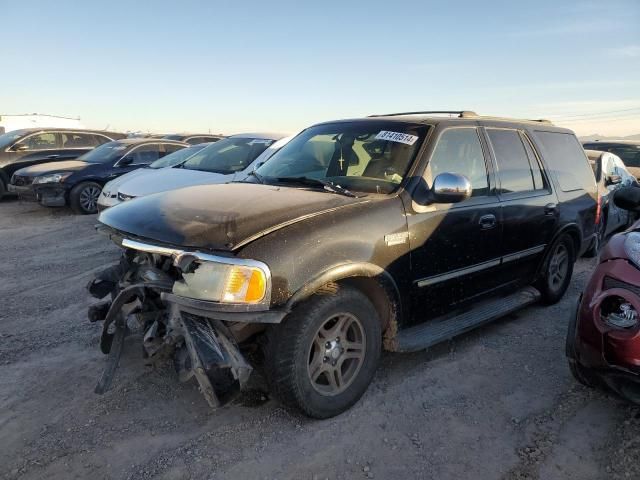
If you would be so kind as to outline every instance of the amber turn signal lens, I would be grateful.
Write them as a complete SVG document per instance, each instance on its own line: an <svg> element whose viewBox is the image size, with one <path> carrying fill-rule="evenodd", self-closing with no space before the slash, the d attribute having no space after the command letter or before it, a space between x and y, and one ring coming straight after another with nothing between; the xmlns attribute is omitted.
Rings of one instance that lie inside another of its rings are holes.
<svg viewBox="0 0 640 480"><path fill-rule="evenodd" d="M229 269L224 290L223 301L234 303L256 303L260 301L264 298L266 291L266 278L264 272L258 268L239 266L234 266Z"/></svg>

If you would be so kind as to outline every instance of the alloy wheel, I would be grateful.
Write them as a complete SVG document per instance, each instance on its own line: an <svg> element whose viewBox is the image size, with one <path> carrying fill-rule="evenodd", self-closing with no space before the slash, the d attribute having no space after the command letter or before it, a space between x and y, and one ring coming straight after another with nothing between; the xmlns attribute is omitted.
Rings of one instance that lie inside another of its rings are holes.
<svg viewBox="0 0 640 480"><path fill-rule="evenodd" d="M567 275L569 268L569 253L566 246L562 243L559 243L556 247L550 259L548 270L548 277L547 279L550 289L556 291L561 287Z"/></svg>
<svg viewBox="0 0 640 480"><path fill-rule="evenodd" d="M341 313L332 316L325 321L316 332L309 350L307 371L313 388L322 395L331 396L339 394L348 388L357 376L365 358L366 348L366 339L363 326L357 317L349 313Z"/></svg>
<svg viewBox="0 0 640 480"><path fill-rule="evenodd" d="M97 202L98 202L101 190L95 186L88 186L81 191L79 198L79 202L82 208L87 212L94 212L97 208Z"/></svg>

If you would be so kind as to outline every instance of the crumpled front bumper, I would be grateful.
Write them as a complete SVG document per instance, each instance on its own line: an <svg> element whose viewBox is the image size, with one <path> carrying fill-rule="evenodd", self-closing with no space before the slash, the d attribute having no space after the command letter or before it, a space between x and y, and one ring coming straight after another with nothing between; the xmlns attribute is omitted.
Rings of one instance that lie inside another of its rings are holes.
<svg viewBox="0 0 640 480"><path fill-rule="evenodd" d="M33 189L37 200L41 205L51 207L61 207L65 206L67 202L66 199L67 191L64 186L57 184L52 185L45 184L41 185L35 186Z"/></svg>
<svg viewBox="0 0 640 480"><path fill-rule="evenodd" d="M576 329L576 353L578 362L585 367L603 372L614 371L640 381L640 325L627 329L617 328L606 323L601 315L602 302L608 297L613 295L621 297L633 306L636 311L640 313L640 271L624 259L617 258L601 263L594 272L586 288L579 308Z"/></svg>
<svg viewBox="0 0 640 480"><path fill-rule="evenodd" d="M181 381L196 379L205 398L211 407L218 407L224 404L245 386L253 369L240 350L227 322L275 323L283 317L285 313L263 312L217 312L213 303L179 297L171 293L173 280L158 273L157 269L136 265L123 257L120 264L110 267L99 273L88 285L89 292L95 297L101 299L111 295L112 299L95 304L89 308L89 320L93 322L104 322L100 344L102 352L109 356L105 369L95 389L96 393L102 394L110 388L124 345L124 338L131 333L129 326L136 318L142 327L142 340L145 357L152 364L160 364L172 360ZM136 282L123 282L127 278L137 278Z"/></svg>

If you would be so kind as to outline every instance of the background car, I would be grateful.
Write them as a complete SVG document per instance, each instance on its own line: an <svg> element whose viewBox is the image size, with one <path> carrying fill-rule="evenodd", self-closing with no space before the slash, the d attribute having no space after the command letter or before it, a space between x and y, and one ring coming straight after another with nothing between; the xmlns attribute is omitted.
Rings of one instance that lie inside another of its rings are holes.
<svg viewBox="0 0 640 480"><path fill-rule="evenodd" d="M158 192L196 185L224 183L230 181L244 179L256 166L266 162L271 155L291 139L282 134L246 133L232 136L211 145L192 156L180 165L170 169L162 169L124 183L118 188L118 200L124 201Z"/></svg>
<svg viewBox="0 0 640 480"><path fill-rule="evenodd" d="M137 169L118 177L104 185L98 204L98 210L102 210L119 203L117 196L118 188L125 182L130 180L153 172L158 169L173 167L182 163L188 158L212 143L200 143L171 153L157 160L146 167Z"/></svg>
<svg viewBox="0 0 640 480"><path fill-rule="evenodd" d="M569 323L566 340L566 354L571 372L580 383L592 387L606 385L630 401L640 404L640 307L640 224L636 223L634 228L613 236L602 252L598 264L577 304ZM614 195L614 202L621 208L636 212L640 209L640 188L633 186L619 189Z"/></svg>
<svg viewBox="0 0 640 480"><path fill-rule="evenodd" d="M188 144L169 140L147 139L122 139L122 140L106 143L77 159L64 162L48 163L29 167L16 171L11 180L11 191L26 196L34 196L43 206L59 206L70 205L76 213L87 214L97 212L97 204L103 185L110 180L151 163L168 154L187 147Z"/></svg>
<svg viewBox="0 0 640 480"><path fill-rule="evenodd" d="M606 151L617 155L622 161L630 173L634 175L638 179L640 179L640 141L624 141L602 141L586 142L582 144L585 149L593 150Z"/></svg>
<svg viewBox="0 0 640 480"><path fill-rule="evenodd" d="M633 215L629 212L616 206L611 200L614 192L621 187L630 185L636 182L635 178L626 168L621 159L612 153L594 150L586 150L587 155L595 176L598 188L598 244L594 248L594 254L602 244L608 234L628 225L633 219Z"/></svg>
<svg viewBox="0 0 640 480"><path fill-rule="evenodd" d="M169 134L171 135L166 135L162 138L173 140L185 142L193 145L206 142L209 143L216 142L226 137L221 135L203 134Z"/></svg>
<svg viewBox="0 0 640 480"><path fill-rule="evenodd" d="M7 190L7 186L12 174L19 169L41 163L74 159L98 146L111 141L124 138L126 134L104 131L96 131L81 129L41 128L17 129L0 136L0 198Z"/></svg>

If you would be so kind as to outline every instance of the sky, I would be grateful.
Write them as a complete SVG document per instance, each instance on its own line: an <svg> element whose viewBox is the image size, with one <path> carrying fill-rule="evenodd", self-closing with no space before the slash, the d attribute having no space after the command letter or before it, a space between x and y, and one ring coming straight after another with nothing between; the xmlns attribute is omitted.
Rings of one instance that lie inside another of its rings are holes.
<svg viewBox="0 0 640 480"><path fill-rule="evenodd" d="M317 1L134 1L0 0L2 66L0 70L0 114L40 113L79 117L87 127L127 131L236 133L246 131L294 132L316 122L381 113L418 110L472 110L481 114L528 118L547 118L582 135L599 134L613 136L640 134L640 0L574 1L453 1L405 0L401 2L329 0Z"/></svg>

